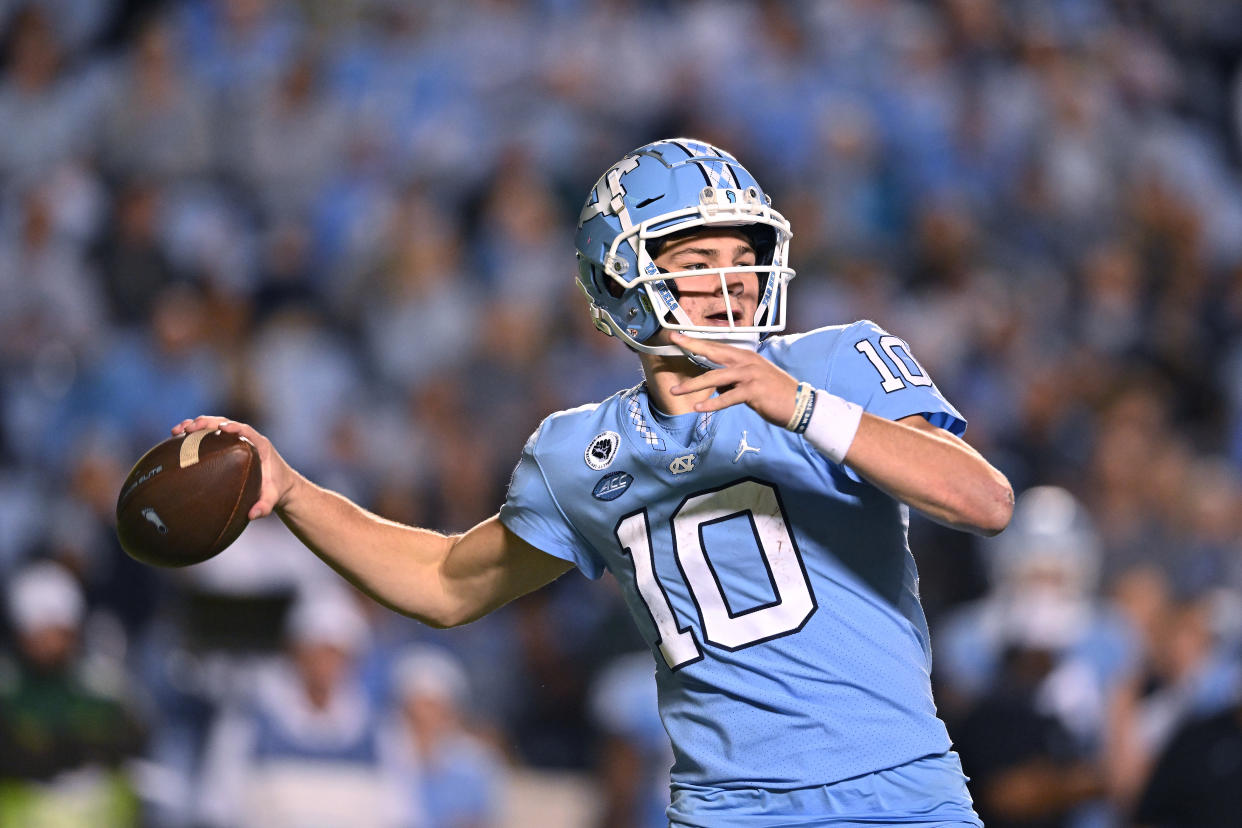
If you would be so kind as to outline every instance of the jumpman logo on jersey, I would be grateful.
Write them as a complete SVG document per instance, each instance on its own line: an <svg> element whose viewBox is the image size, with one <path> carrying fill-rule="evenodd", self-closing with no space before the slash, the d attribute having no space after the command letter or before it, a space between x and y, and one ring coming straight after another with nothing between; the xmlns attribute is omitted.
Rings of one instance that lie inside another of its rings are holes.
<svg viewBox="0 0 1242 828"><path fill-rule="evenodd" d="M760 453L760 447L750 446L747 441L747 431L744 429L735 456L732 462L737 464L746 452Z"/></svg>

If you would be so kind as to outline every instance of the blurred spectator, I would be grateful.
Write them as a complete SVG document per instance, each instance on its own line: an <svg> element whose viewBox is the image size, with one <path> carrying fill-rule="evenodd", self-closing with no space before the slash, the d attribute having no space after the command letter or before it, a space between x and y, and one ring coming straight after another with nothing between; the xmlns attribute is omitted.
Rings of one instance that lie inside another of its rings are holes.
<svg viewBox="0 0 1242 828"><path fill-rule="evenodd" d="M122 186L115 198L113 212L93 250L95 262L109 299L112 321L123 327L150 325L153 305L162 290L175 282L185 280L185 275L174 264L163 244L161 222L164 193L160 185L151 180L134 179Z"/></svg>
<svg viewBox="0 0 1242 828"><path fill-rule="evenodd" d="M141 752L146 734L121 665L85 656L81 648L85 604L79 586L65 569L49 561L23 567L8 583L7 606L16 645L15 659L0 664L0 741L6 746L0 753L0 823L7 825L48 825L139 826L138 802L126 762Z"/></svg>
<svg viewBox="0 0 1242 828"><path fill-rule="evenodd" d="M186 0L178 4L179 20L187 55L194 74L208 85L212 92L224 98L245 93L249 89L274 83L279 74L291 59L298 40L300 21L293 5L277 0L223 0L217 3L206 0Z"/></svg>
<svg viewBox="0 0 1242 828"><path fill-rule="evenodd" d="M0 238L0 360L22 362L35 358L42 348L61 344L79 353L96 344L106 318L107 309L99 286L87 266L80 248L59 234L49 187L31 187L25 193L18 208L15 222L10 222Z"/></svg>
<svg viewBox="0 0 1242 828"><path fill-rule="evenodd" d="M230 129L222 138L227 169L241 184L254 188L256 200L268 220L298 218L307 213L339 159L344 145L346 123L326 93L319 60L313 52L303 50L284 67L273 85L249 84L234 93L229 114Z"/></svg>
<svg viewBox="0 0 1242 828"><path fill-rule="evenodd" d="M48 424L62 434L82 429L106 428L132 435L137 446L149 447L167 436L167 421L223 404L228 397L228 377L213 339L215 318L212 305L202 287L191 283L172 283L151 297L150 322L145 326L120 330L84 362L82 371L66 399L59 418ZM60 459L65 449L56 442L56 434L45 435L47 457Z"/></svg>
<svg viewBox="0 0 1242 828"><path fill-rule="evenodd" d="M397 761L410 815L404 824L408 826L425 825L435 828L485 828L503 825L500 808L505 770L496 750L472 733L466 713L471 707L470 686L463 667L449 651L430 645L413 645L397 655L392 669L398 720Z"/></svg>
<svg viewBox="0 0 1242 828"><path fill-rule="evenodd" d="M254 317L241 320L245 326L261 325L286 311L297 312L303 310L315 313L325 313L327 302L319 283L319 269L314 261L313 240L310 229L303 220L292 217L271 222L262 240L256 283L250 296L240 309L242 315Z"/></svg>
<svg viewBox="0 0 1242 828"><path fill-rule="evenodd" d="M1131 808L1174 732L1188 721L1216 714L1232 705L1242 690L1242 669L1235 650L1221 639L1214 628L1213 607L1207 596L1180 597L1173 593L1166 577L1154 568L1137 568L1117 580L1117 601L1143 635L1143 658L1126 681L1117 687L1108 712L1107 772L1112 796L1123 809Z"/></svg>
<svg viewBox="0 0 1242 828"><path fill-rule="evenodd" d="M388 773L377 712L357 681L355 661L367 643L367 626L351 595L341 590L304 597L292 610L286 629L288 652L245 689L241 697L221 712L207 743L198 811L204 825L236 826L330 824L389 826L398 824L400 804L394 778Z"/></svg>
<svg viewBox="0 0 1242 828"><path fill-rule="evenodd" d="M0 123L5 124L5 140L0 143L0 175L12 182L27 185L37 182L59 162L85 152L89 147L96 124L102 87L96 74L72 65L71 56L65 53L52 19L45 10L34 4L27 4L12 16L4 40L4 53L7 58L0 80Z"/></svg>
<svg viewBox="0 0 1242 828"><path fill-rule="evenodd" d="M1091 761L1077 739L1044 701L1057 665L1057 652L1062 645L1060 630L1039 628L1051 620L1045 620L1009 630L1005 636L1002 663L994 683L952 731L965 771L971 778L976 810L985 824L994 828L1039 828L1072 825L1071 816L1077 807L1105 794L1104 776L1098 761Z"/></svg>
<svg viewBox="0 0 1242 828"><path fill-rule="evenodd" d="M992 586L985 597L950 612L936 636L939 704L945 710L967 774L972 777L977 809L987 825L1033 826L1092 825L1105 805L1105 724L1110 697L1132 668L1137 656L1137 637L1121 617L1097 599L1096 587L1102 555L1093 523L1081 503L1065 489L1041 485L1019 494L1009 529L990 543Z"/></svg>
<svg viewBox="0 0 1242 828"><path fill-rule="evenodd" d="M391 257L377 262L375 270L356 288L369 348L369 359L386 380L405 390L415 390L433 375L459 368L469 359L478 337L474 315L485 302L476 280L471 279L463 261L466 244L452 218L426 192L412 188L403 194L379 248Z"/></svg>
<svg viewBox="0 0 1242 828"><path fill-rule="evenodd" d="M597 764L603 799L599 828L663 828L669 823L664 811L669 805L669 771L674 761L668 738L658 713L653 665L649 651L641 651L616 658L597 675L590 690L590 711L602 734L600 754Z"/></svg>
<svg viewBox="0 0 1242 828"><path fill-rule="evenodd" d="M326 324L322 313L315 308L304 306L285 306L281 312L270 316L246 345L247 391L256 417L267 423L269 431L280 435L287 454L312 469L318 468L323 457L323 429L349 409L358 407L363 378L356 372L356 358L350 342Z"/></svg>
<svg viewBox="0 0 1242 828"><path fill-rule="evenodd" d="M550 181L527 154L512 147L500 160L498 172L483 195L477 237L473 240L477 275L494 296L493 300L507 307L518 306L532 314L543 296L554 296L572 272L567 261L554 252L568 246L567 223L559 220Z"/></svg>
<svg viewBox="0 0 1242 828"><path fill-rule="evenodd" d="M1190 720L1178 728L1161 754L1145 787L1134 813L1134 823L1152 828L1226 828L1236 824L1238 815L1237 800L1242 781L1242 712L1236 704L1218 713Z"/></svg>
<svg viewBox="0 0 1242 828"><path fill-rule="evenodd" d="M122 456L113 435L105 431L86 431L69 440L72 460L65 488L48 499L39 511L43 529L35 552L65 567L79 581L92 612L85 642L92 651L103 650L118 660L126 657L134 637L142 634L157 608L159 577L154 569L140 565L121 551L112 525L118 489L126 475L129 458Z"/></svg>
<svg viewBox="0 0 1242 828"><path fill-rule="evenodd" d="M937 676L942 682L941 705L965 710L991 693L1011 656L1007 651L1017 642L1037 640L1051 664L1033 687L1048 679L1039 697L1044 713L1062 720L1062 726L1084 744L1098 747L1106 695L1128 672L1137 656L1135 636L1122 619L1095 598L1101 551L1090 516L1073 495L1061 488L1044 486L1030 489L1019 495L1010 527L987 546L992 555L992 586L985 598L959 608L944 621L937 640ZM1030 683L1030 669L1022 677Z"/></svg>
<svg viewBox="0 0 1242 828"><path fill-rule="evenodd" d="M171 22L161 15L146 21L137 34L132 52L124 57L114 77L102 122L99 149L103 168L113 176L127 179L140 177L171 183L207 174L215 161L212 137L210 100L206 91L187 71L184 48Z"/></svg>

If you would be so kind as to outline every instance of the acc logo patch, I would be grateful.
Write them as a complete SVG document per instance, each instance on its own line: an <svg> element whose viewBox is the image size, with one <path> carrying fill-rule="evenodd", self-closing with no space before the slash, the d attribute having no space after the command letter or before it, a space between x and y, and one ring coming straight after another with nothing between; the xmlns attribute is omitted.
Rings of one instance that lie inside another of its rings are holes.
<svg viewBox="0 0 1242 828"><path fill-rule="evenodd" d="M613 461L617 453L620 442L620 435L613 431L605 431L596 436L587 447L584 457L585 461L589 467L595 470L602 470L608 467Z"/></svg>
<svg viewBox="0 0 1242 828"><path fill-rule="evenodd" d="M594 487L592 493L595 498L604 501L611 501L617 499L627 490L634 480L632 475L624 471L616 471L601 478Z"/></svg>

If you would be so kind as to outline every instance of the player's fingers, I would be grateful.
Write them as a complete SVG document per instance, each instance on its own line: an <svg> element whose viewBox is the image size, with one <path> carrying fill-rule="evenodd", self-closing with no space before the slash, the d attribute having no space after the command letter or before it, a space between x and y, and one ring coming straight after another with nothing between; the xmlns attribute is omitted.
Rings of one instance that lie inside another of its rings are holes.
<svg viewBox="0 0 1242 828"><path fill-rule="evenodd" d="M287 475L287 468L271 443L251 426L241 423L231 422L225 427L255 445L258 451L261 465L262 481L259 498L248 513L249 519L254 520L268 516L274 512L280 498L283 482Z"/></svg>
<svg viewBox="0 0 1242 828"><path fill-rule="evenodd" d="M677 332L670 332L670 342L688 353L702 356L720 365L732 365L740 361L748 353L741 349L722 343L690 337Z"/></svg>
<svg viewBox="0 0 1242 828"><path fill-rule="evenodd" d="M247 424L229 420L224 420L216 426L222 431L239 435L259 447L260 445L258 441L259 435L255 429Z"/></svg>
<svg viewBox="0 0 1242 828"><path fill-rule="evenodd" d="M261 463L262 481L259 498L248 513L248 519L255 520L269 515L274 511L279 495L279 488L275 480L276 469L269 452L265 454L261 450Z"/></svg>
<svg viewBox="0 0 1242 828"><path fill-rule="evenodd" d="M248 516L248 520L256 520L267 516L271 514L274 508L275 502L275 488L270 486L265 486L265 492L249 511Z"/></svg>
<svg viewBox="0 0 1242 828"><path fill-rule="evenodd" d="M711 388L719 388L737 383L740 379L739 372L735 369L714 369L685 381L671 388L671 392L676 395L683 395Z"/></svg>
<svg viewBox="0 0 1242 828"><path fill-rule="evenodd" d="M178 423L171 429L171 433L175 436L179 436L192 430L195 422L195 418L187 418Z"/></svg>
<svg viewBox="0 0 1242 828"><path fill-rule="evenodd" d="M694 410L698 412L715 412L739 404L746 403L748 398L746 390L735 387L708 399L695 404Z"/></svg>
<svg viewBox="0 0 1242 828"><path fill-rule="evenodd" d="M172 434L175 436L196 431L218 428L220 423L227 421L226 418L208 415L200 415L194 418L189 418L182 421L172 428Z"/></svg>

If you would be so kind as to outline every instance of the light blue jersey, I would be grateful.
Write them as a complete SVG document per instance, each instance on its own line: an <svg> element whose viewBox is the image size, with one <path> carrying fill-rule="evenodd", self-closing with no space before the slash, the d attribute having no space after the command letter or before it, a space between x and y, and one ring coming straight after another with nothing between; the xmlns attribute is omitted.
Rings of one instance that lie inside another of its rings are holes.
<svg viewBox="0 0 1242 828"><path fill-rule="evenodd" d="M672 782L675 805L684 813L712 809L714 798L741 790L791 791L839 782L949 751L949 737L936 713L930 687L930 650L915 564L907 543L908 509L845 467L825 459L800 436L769 424L747 406L736 406L711 414L667 418L654 411L642 384L597 404L548 416L526 446L500 514L506 526L536 548L573 562L592 579L610 570L620 583L630 611L655 655L660 712L675 753ZM795 377L860 404L870 413L894 420L916 414L960 436L966 425L899 340L867 321L765 340L759 352Z"/></svg>

